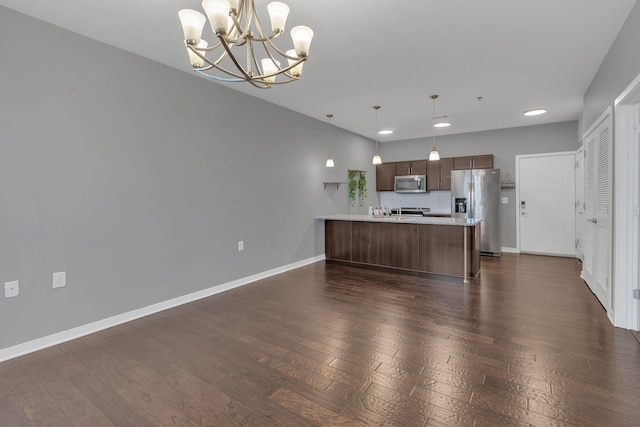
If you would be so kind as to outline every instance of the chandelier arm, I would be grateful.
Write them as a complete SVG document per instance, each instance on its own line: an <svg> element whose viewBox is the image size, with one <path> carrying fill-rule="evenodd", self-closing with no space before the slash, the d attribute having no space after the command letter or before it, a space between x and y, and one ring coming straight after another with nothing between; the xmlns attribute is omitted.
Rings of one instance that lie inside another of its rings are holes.
<svg viewBox="0 0 640 427"><path fill-rule="evenodd" d="M242 68L233 55L229 50L225 50L218 59L218 60L214 62L198 52L195 53L202 58L206 62L211 66L206 68L194 69L195 71L199 71L204 72L214 68L219 70L242 81L247 81L251 79L251 78L246 72L243 67ZM218 64L228 55L236 66L241 73L241 74L236 73L225 68ZM206 73L200 73L203 74L208 74ZM213 78L213 75L210 76Z"/></svg>
<svg viewBox="0 0 640 427"><path fill-rule="evenodd" d="M250 75L250 71L245 70L236 58L231 51L229 46L224 39L225 38L220 38L224 47L227 52L229 57L234 64L245 78L250 81L254 78ZM254 60L255 62L255 56L252 49L250 49L250 45L246 48L250 50ZM216 65L216 68L223 69ZM235 75L235 74L227 72L230 74Z"/></svg>
<svg viewBox="0 0 640 427"><path fill-rule="evenodd" d="M187 45L188 48L194 53L206 62L213 66L215 66L221 62L227 55L227 51L223 51L219 58L215 61L213 61L213 62L202 53L200 52L206 51L210 51L213 49L205 48L198 48L191 45ZM215 47L219 47L222 43L218 43Z"/></svg>
<svg viewBox="0 0 640 427"><path fill-rule="evenodd" d="M190 46L190 49L196 53L199 57L210 65L206 67L195 68L194 71L199 71L204 72L210 70L214 68L234 77L240 79L239 81L245 81L246 77L242 74L238 74L228 70L218 64L228 55L228 51L223 51L219 58L215 61L213 61L202 54ZM206 74L205 72L201 74Z"/></svg>
<svg viewBox="0 0 640 427"><path fill-rule="evenodd" d="M266 78L275 76L283 74L290 78L292 80L299 80L299 77L292 76L287 72L289 71L303 62L308 58L304 57L302 58L291 58L292 59L296 59L298 60L294 63L285 67L278 67L278 71L270 74L257 76L257 78ZM262 43L265 50L270 59L275 62L276 61L269 49L267 48L266 44L267 43L263 41ZM290 58L289 56L283 53L276 49L280 54L286 58Z"/></svg>
<svg viewBox="0 0 640 427"><path fill-rule="evenodd" d="M267 89L271 87L271 84L269 84L262 82L244 78L226 78L218 76L204 72L200 69L195 69L195 71L204 77L218 81L225 82L247 82L259 89Z"/></svg>
<svg viewBox="0 0 640 427"><path fill-rule="evenodd" d="M251 39L251 14L247 13L250 17L244 21L246 24L244 29L242 28L241 21L245 11L243 7L240 7L241 11L237 15L231 13L230 15L233 21L233 26L238 34L236 38L232 40L229 36L224 36L228 43L232 43L238 45L236 46L241 46L245 44L247 39Z"/></svg>

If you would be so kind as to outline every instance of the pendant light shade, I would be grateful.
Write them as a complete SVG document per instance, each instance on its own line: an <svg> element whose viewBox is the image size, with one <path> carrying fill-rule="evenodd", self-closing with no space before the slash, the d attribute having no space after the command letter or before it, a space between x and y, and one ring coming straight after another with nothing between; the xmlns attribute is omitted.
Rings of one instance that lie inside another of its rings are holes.
<svg viewBox="0 0 640 427"><path fill-rule="evenodd" d="M431 152L430 153L429 157L429 161L436 161L440 160L440 156L439 153L434 145Z"/></svg>
<svg viewBox="0 0 640 427"><path fill-rule="evenodd" d="M375 153L372 160L372 164L377 165L382 163L382 161L381 157L379 153L378 145L378 141L377 137L378 133L378 110L382 107L378 106L373 106L373 107L376 112L376 117L375 138L376 148Z"/></svg>
<svg viewBox="0 0 640 427"><path fill-rule="evenodd" d="M326 167L328 167L330 168L335 166L334 162L330 154L326 162Z"/></svg>
<svg viewBox="0 0 640 427"><path fill-rule="evenodd" d="M326 117L328 118L329 126L329 131L330 135L329 142L329 155L326 161L326 166L327 168L331 168L335 166L334 161L332 158L331 152L332 144L332 132L331 119L333 116L333 114L327 114Z"/></svg>

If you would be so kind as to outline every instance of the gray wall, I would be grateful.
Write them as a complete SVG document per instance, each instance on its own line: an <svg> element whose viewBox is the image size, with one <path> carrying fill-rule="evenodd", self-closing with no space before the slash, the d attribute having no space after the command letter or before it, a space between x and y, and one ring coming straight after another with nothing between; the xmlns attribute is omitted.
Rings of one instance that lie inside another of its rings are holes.
<svg viewBox="0 0 640 427"><path fill-rule="evenodd" d="M511 182L515 180L515 155L570 151L578 149L577 136L578 121L549 124L452 135L436 136L436 145L441 157L450 157L483 154L494 154L494 166L499 168L504 179L506 174L510 174ZM392 161L427 158L432 146L432 138L421 138L421 139L386 142L382 144L381 153L384 161ZM502 247L516 248L516 219L515 190L502 190L502 197L508 197L509 204L502 205L501 217L502 225Z"/></svg>
<svg viewBox="0 0 640 427"><path fill-rule="evenodd" d="M0 124L0 282L20 280L21 296L10 299L0 298L0 349L325 253L321 226L313 216L348 211L347 186L323 188L322 181L346 181L348 168L374 170L370 160L374 150L372 141L335 128L333 153L337 166L333 170L323 167L328 151L329 128L325 121L312 119L222 87L190 74L169 68L0 7ZM68 287L52 290L52 272L67 271ZM370 187L371 203L375 204L375 173L371 173ZM238 240L245 241L245 252L237 252Z"/></svg>
<svg viewBox="0 0 640 427"><path fill-rule="evenodd" d="M585 132L609 106L613 106L615 100L621 93L640 73L640 3L635 4L624 25L607 54L584 96L582 127L581 131Z"/></svg>

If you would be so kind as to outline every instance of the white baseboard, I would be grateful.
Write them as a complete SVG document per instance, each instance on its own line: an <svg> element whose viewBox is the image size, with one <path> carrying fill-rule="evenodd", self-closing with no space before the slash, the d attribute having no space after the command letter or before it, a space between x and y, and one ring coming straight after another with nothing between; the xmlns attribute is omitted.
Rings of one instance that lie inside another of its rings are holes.
<svg viewBox="0 0 640 427"><path fill-rule="evenodd" d="M251 283L256 281L326 259L324 254L260 273L178 297L165 301L84 325L37 339L6 348L0 350L0 362L8 360L56 345L137 319L210 296Z"/></svg>
<svg viewBox="0 0 640 427"><path fill-rule="evenodd" d="M520 253L520 251L516 248L506 247L502 247L501 250L502 252L511 253Z"/></svg>

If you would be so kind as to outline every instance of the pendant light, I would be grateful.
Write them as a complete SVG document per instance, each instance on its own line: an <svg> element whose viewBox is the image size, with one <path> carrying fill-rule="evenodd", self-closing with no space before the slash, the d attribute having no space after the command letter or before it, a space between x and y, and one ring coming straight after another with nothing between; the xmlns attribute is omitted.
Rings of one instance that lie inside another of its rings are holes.
<svg viewBox="0 0 640 427"><path fill-rule="evenodd" d="M375 154L373 157L372 164L377 165L382 163L382 160L380 154L379 156L378 143L378 137L377 139L378 131L378 110L382 107L378 106L373 106L373 107L376 112L376 118L375 137L376 149Z"/></svg>
<svg viewBox="0 0 640 427"><path fill-rule="evenodd" d="M429 161L436 161L440 160L440 156L436 148L435 143L435 130L433 130L433 147L430 153L429 157ZM432 116L432 120L435 120L435 100L440 96L436 94L429 97L433 100Z"/></svg>
<svg viewBox="0 0 640 427"><path fill-rule="evenodd" d="M326 117L328 118L329 126L329 131L330 135L329 142L329 154L328 158L326 162L326 167L330 168L335 166L331 155L332 141L332 132L331 119L333 116L333 114L327 114Z"/></svg>

